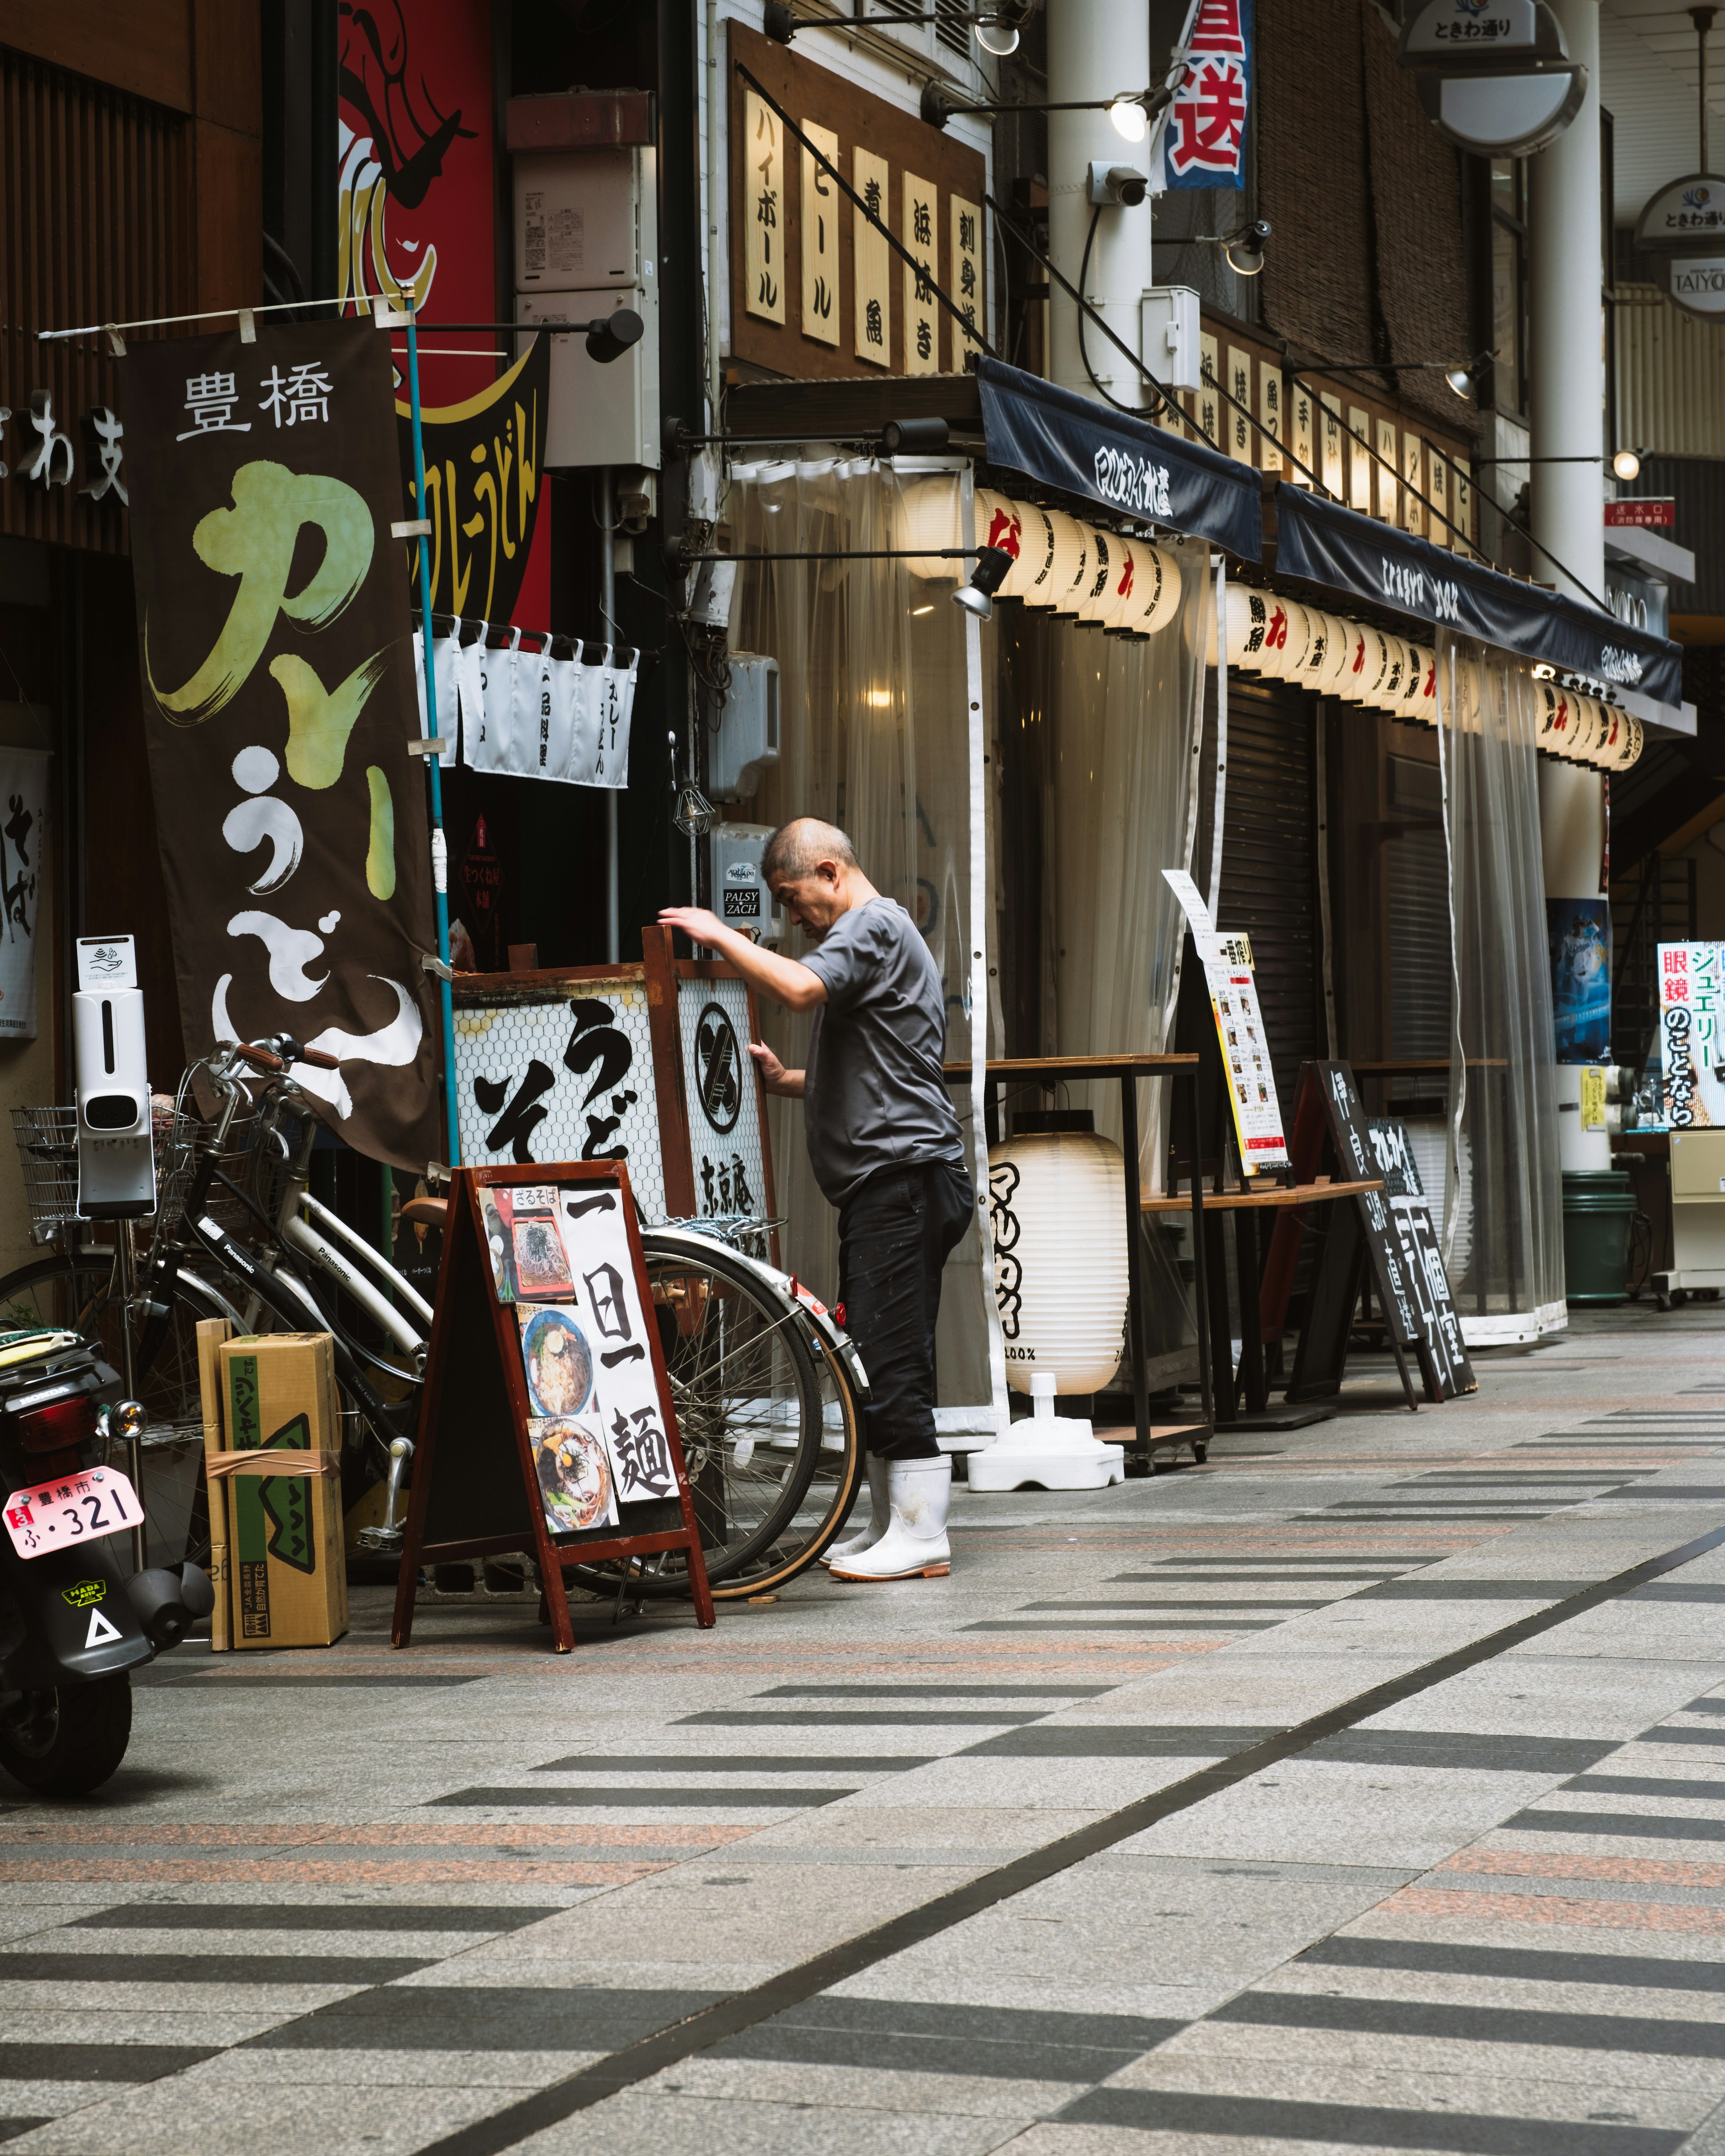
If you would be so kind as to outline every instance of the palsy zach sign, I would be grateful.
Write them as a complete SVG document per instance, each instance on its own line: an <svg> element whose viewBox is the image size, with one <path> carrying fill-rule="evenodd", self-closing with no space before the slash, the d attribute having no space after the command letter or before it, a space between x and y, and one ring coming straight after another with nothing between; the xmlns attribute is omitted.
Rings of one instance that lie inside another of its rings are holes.
<svg viewBox="0 0 1725 2156"><path fill-rule="evenodd" d="M351 1145L406 1167L439 1156L435 1008L422 958L434 949L424 778L407 751L418 729L403 559L389 528L403 514L388 342L367 322L353 321L134 345L124 367L133 553L146 736L187 1050L199 1057L218 1040L253 1040L280 1032L341 1059L339 1073L295 1065L293 1074Z"/></svg>

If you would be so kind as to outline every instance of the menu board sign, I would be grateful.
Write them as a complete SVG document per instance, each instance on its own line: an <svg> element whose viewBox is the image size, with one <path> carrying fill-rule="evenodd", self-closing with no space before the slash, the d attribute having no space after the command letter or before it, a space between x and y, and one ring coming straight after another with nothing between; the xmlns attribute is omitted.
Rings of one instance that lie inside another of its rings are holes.
<svg viewBox="0 0 1725 2156"><path fill-rule="evenodd" d="M1193 879L1185 871L1165 870L1163 874L1184 911L1203 969L1225 1067L1243 1178L1288 1164L1288 1155L1262 1014L1257 999L1249 939L1218 932Z"/></svg>

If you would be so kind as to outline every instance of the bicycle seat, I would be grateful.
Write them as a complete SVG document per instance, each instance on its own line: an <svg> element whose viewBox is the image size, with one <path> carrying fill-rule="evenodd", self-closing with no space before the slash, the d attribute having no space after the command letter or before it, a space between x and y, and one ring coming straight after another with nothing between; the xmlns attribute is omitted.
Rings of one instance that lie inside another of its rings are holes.
<svg viewBox="0 0 1725 2156"><path fill-rule="evenodd" d="M400 1216L403 1221L440 1229L445 1226L449 1202L446 1199L427 1196L415 1198L404 1201L400 1207Z"/></svg>

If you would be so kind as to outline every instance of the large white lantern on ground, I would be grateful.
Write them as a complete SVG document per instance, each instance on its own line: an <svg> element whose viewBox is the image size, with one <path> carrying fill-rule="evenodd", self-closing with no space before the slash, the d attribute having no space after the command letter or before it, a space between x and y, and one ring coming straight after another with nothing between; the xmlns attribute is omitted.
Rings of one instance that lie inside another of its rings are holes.
<svg viewBox="0 0 1725 2156"><path fill-rule="evenodd" d="M1111 1383L1123 1353L1127 1286L1123 1158L1117 1146L1087 1129L1061 1129L1024 1134L989 1149L989 1209L993 1245L995 1290L1005 1342L1008 1382L1014 1390L1028 1394L1034 1374L1052 1374L1060 1394L1093 1394Z"/></svg>

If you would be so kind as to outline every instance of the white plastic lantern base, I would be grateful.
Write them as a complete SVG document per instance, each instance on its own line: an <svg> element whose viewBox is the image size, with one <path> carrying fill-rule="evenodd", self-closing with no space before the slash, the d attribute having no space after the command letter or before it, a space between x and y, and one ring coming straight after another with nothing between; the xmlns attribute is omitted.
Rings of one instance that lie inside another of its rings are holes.
<svg viewBox="0 0 1725 2156"><path fill-rule="evenodd" d="M1101 1489L1125 1478L1123 1446L1096 1440L1090 1420L1057 1417L1054 1406L1055 1380L1052 1373L1032 1375L1033 1416L1013 1425L1008 1434L993 1445L968 1455L968 1487L978 1492L1001 1493L1034 1484L1048 1490Z"/></svg>

